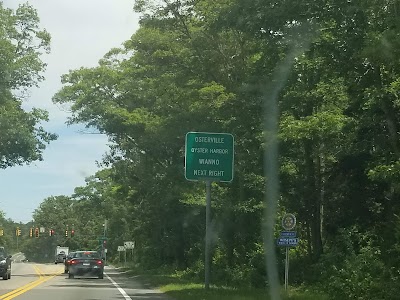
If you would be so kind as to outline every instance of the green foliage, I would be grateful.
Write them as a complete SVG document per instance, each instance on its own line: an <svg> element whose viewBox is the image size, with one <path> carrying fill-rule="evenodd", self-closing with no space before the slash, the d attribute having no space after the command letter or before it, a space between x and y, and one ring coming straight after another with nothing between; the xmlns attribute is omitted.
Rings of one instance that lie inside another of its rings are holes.
<svg viewBox="0 0 400 300"><path fill-rule="evenodd" d="M344 230L331 241L332 245L331 252L323 256L320 263L314 270L318 270L320 276L319 280L325 291L335 299L397 299L398 276L393 276L387 268L383 260L381 251L368 233L361 233L354 230Z"/></svg>
<svg viewBox="0 0 400 300"><path fill-rule="evenodd" d="M184 274L169 273L167 269L160 272L156 272L147 270L143 272L136 270L129 270L142 282L148 284L159 289L175 299L186 299L190 298L197 299L237 299L246 300L269 299L268 289L252 289L236 287L232 288L224 286L212 285L209 290L205 290L203 284L198 280L188 280ZM328 297L320 293L302 290L291 287L288 292L282 292L282 299L326 300Z"/></svg>
<svg viewBox="0 0 400 300"><path fill-rule="evenodd" d="M68 103L73 108L69 123L83 123L107 134L113 145L103 162L105 168L88 179L85 186L76 188L73 197L49 197L35 213L35 221L60 228L73 222L78 233L73 247L96 247L96 235L102 234L104 220L108 219L109 255L116 260L116 247L128 240L136 240L136 249L131 263L140 268L173 268L187 278L203 279L205 203L204 184L184 181L184 135L190 131L231 132L235 137L235 178L231 184L216 183L212 185L213 280L222 284L249 287L262 287L267 283L261 225L263 219L265 188L263 153L268 135L263 129L264 113L272 108L263 103L267 90L266 83L276 81L273 70L293 52L297 54L279 96L280 196L279 211L295 213L298 220L297 231L301 241L300 246L292 251L294 271L293 283L317 283L334 298L395 299L398 284L399 252L398 218L400 214L399 167L400 150L398 125L400 121L399 101L400 55L398 44L398 1L376 2L319 0L307 1L234 0L220 1L202 0L198 1L136 1L135 9L142 13L141 28L119 49L111 49L96 67L73 70L62 77L63 88L52 98L55 103ZM6 56L12 56L12 44L0 40ZM283 265L283 251L278 252L280 270ZM47 42L48 37L42 32L36 36ZM192 297L198 293L193 286L189 288ZM10 114L3 123L9 122L15 114ZM11 100L10 94L1 90Z"/></svg>
<svg viewBox="0 0 400 300"><path fill-rule="evenodd" d="M21 224L17 224L10 219L6 219L6 214L2 211L0 211L0 227L3 231L3 236L0 236L0 245L4 247L10 253L16 252L17 250L16 238L15 231L17 226L21 228L22 232L26 228Z"/></svg>
<svg viewBox="0 0 400 300"><path fill-rule="evenodd" d="M44 30L40 30L37 12L28 4L21 5L14 11L4 8L0 2L0 120L0 169L44 159L42 154L48 143L57 138L55 134L47 133L40 123L48 120L48 113L39 109L34 109L30 112L23 110L21 103L24 97L17 97L18 92L23 93L27 89L38 84L44 77L40 74L44 71L45 65L40 58L41 54L49 51L50 35Z"/></svg>

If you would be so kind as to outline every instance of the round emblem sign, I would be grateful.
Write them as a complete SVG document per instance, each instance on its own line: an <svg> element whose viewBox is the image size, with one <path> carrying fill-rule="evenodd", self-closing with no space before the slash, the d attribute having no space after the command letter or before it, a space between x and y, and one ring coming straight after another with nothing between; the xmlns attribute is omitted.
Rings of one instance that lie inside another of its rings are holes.
<svg viewBox="0 0 400 300"><path fill-rule="evenodd" d="M296 217L292 214L285 214L283 218L282 219L282 225L285 230L291 230L295 227L296 223Z"/></svg>

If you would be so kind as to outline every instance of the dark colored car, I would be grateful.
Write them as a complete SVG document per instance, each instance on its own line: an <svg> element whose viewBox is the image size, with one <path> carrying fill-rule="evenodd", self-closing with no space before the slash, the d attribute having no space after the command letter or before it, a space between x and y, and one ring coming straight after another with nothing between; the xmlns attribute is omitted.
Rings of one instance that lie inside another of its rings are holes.
<svg viewBox="0 0 400 300"><path fill-rule="evenodd" d="M64 272L65 274L68 273L69 269L69 264L72 258L74 258L74 256L76 252L70 252L67 256L64 262L65 268L64 267Z"/></svg>
<svg viewBox="0 0 400 300"><path fill-rule="evenodd" d="M6 250L5 252L4 247L0 247L0 276L4 279L2 280L7 280L11 278L11 255L7 255Z"/></svg>
<svg viewBox="0 0 400 300"><path fill-rule="evenodd" d="M103 279L104 266L104 262L100 255L97 251L76 251L73 258L69 259L68 268L69 278L74 278L74 276L94 276L100 278L98 279Z"/></svg>

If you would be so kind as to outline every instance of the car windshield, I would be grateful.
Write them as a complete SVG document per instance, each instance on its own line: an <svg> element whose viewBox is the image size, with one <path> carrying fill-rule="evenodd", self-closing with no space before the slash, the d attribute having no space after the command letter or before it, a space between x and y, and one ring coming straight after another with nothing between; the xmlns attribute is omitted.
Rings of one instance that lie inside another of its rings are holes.
<svg viewBox="0 0 400 300"><path fill-rule="evenodd" d="M6 285L0 299L8 299L19 295L4 295L12 288L29 293L25 285L39 277L38 286L22 299L53 299L53 293L61 293L60 299L108 299L113 292L120 293L109 277L135 299L150 299L155 291L141 296L138 279L150 277L148 286L156 286L173 298L197 299L277 299L282 298L317 299L400 299L400 0L0 0L0 243L12 256L6 263L18 264L26 258L28 263L13 266L14 284ZM98 281L73 281L88 270ZM60 250L78 252L72 256L83 259L66 259ZM2 261L0 278L8 280L10 270L4 270Z"/></svg>

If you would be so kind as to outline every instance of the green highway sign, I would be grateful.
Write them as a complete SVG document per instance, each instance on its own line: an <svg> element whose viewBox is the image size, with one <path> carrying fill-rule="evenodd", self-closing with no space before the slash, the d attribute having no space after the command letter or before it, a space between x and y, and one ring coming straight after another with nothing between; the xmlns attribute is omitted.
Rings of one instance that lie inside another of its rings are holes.
<svg viewBox="0 0 400 300"><path fill-rule="evenodd" d="M225 133L190 132L186 134L185 147L185 177L189 180L204 180L228 182L232 181L233 177L234 151L234 139L233 135Z"/></svg>

